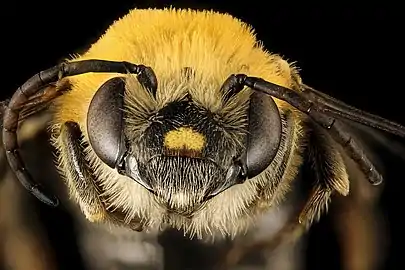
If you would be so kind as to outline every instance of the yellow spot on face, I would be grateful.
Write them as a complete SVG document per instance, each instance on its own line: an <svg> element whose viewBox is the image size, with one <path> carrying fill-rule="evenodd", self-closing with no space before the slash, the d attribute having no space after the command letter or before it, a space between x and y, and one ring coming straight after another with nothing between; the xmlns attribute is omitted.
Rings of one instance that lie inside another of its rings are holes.
<svg viewBox="0 0 405 270"><path fill-rule="evenodd" d="M200 152L205 145L206 140L204 135L200 133L195 131L191 128L187 127L181 127L176 130L172 130L166 133L164 139L164 146L169 149L174 150L179 150L183 149L192 150Z"/></svg>

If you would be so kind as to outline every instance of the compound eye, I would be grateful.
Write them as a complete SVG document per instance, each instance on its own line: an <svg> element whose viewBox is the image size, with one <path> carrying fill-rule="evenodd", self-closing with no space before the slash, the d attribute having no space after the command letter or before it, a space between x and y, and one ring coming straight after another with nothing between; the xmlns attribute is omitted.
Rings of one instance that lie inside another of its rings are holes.
<svg viewBox="0 0 405 270"><path fill-rule="evenodd" d="M87 129L91 146L99 158L110 167L115 168L125 152L125 148L123 132L123 113L125 84L125 78L115 77L107 81L99 88L91 101L87 116Z"/></svg>
<svg viewBox="0 0 405 270"><path fill-rule="evenodd" d="M278 150L280 144L282 131L280 114L277 106L271 96L265 94L260 92L255 92L251 94L249 113L249 131L247 141L247 147L246 156L244 160L247 171L247 178L251 178L256 176L265 170L270 164L274 158Z"/></svg>
<svg viewBox="0 0 405 270"><path fill-rule="evenodd" d="M234 182L242 182L247 178L253 178L262 172L270 165L276 154L280 144L282 131L280 114L277 106L271 96L258 91L254 91L250 98L248 133L246 145L246 152L237 160L238 164L235 163L231 168L230 175ZM231 75L224 83L221 88L225 102L233 96L240 92L244 86L245 75L241 76ZM236 170L237 167L240 166L240 170ZM240 175L235 172L239 171Z"/></svg>

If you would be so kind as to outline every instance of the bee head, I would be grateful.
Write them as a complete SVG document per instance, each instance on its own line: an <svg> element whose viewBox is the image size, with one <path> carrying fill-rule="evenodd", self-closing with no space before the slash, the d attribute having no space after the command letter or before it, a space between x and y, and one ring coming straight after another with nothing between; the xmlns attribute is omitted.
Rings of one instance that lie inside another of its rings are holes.
<svg viewBox="0 0 405 270"><path fill-rule="evenodd" d="M87 126L90 145L100 159L109 166L117 169L119 173L136 181L154 194L159 202L172 211L184 214L193 212L206 201L234 185L243 183L246 179L254 177L264 171L270 164L278 150L281 137L281 122L278 108L270 96L257 92L251 94L248 107L237 127L225 125L220 116L201 106L189 95L169 103L155 112L142 114L141 120L131 122L131 114L124 111L126 82L124 78L113 78L104 83L95 94L89 108ZM225 101L231 99L242 90L243 86L235 76L230 76L221 88ZM150 69L147 76L138 80L150 94L150 98L156 98L157 81ZM137 130L135 137L133 130Z"/></svg>

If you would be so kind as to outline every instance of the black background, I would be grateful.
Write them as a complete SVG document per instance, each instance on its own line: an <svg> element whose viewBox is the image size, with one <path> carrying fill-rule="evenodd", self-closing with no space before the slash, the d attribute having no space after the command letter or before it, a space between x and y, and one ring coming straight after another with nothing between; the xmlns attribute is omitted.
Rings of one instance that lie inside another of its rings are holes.
<svg viewBox="0 0 405 270"><path fill-rule="evenodd" d="M322 5L318 4L268 1L234 1L229 3L216 1L85 1L78 2L68 1L21 2L16 1L2 4L1 29L1 99L6 98L21 84L34 73L56 64L71 53L79 52L96 39L116 19L123 15L131 8L160 7L167 6L211 9L228 12L254 26L258 37L270 51L281 54L290 61L296 61L301 70L301 74L305 83L357 107L396 121L405 124L404 106L402 99L404 88L404 70L402 62L404 48L402 18L399 3L396 7L387 2L381 3L350 4L341 2L337 4L328 1ZM394 183L387 184L381 203L390 223L392 241L385 269L400 269L400 254L403 238L402 229L405 224L399 220L403 211L403 192L401 180L393 178ZM308 262L309 269L317 269L315 261L324 259L333 261L333 257L322 247L322 239L327 236L328 230L324 229L327 220L315 226L312 247Z"/></svg>

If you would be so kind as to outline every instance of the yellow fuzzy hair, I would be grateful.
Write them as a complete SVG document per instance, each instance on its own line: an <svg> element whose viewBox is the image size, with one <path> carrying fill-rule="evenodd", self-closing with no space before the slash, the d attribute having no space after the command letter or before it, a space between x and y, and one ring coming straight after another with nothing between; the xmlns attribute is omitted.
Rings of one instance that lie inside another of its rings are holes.
<svg viewBox="0 0 405 270"><path fill-rule="evenodd" d="M154 9L141 10L135 9L112 25L100 39L85 53L68 61L75 61L89 59L99 59L130 62L149 66L155 71L159 85L157 92L157 102L154 106L161 107L189 91L194 100L215 113L223 109L220 87L229 75L240 73L258 77L289 88L294 88L299 78L294 67L277 55L267 52L256 38L251 27L232 16L211 11L202 11L167 9L161 10ZM105 196L109 198L109 204L124 211L128 222L137 217L148 217L146 225L158 227L167 222L172 226L182 228L201 237L203 233L221 232L232 236L251 225L253 214L257 212L249 210L247 205L257 204L271 206L258 201L255 186L260 182L271 181L263 175L231 188L212 199L203 210L195 214L192 219L177 217L168 217L164 209L157 204L150 192L146 190L134 181L130 181L101 162L91 148L86 150L89 162L95 169ZM59 98L55 104L56 108L53 127L57 131L65 121L73 121L79 124L84 134L84 141L88 139L86 120L89 104L97 89L108 79L119 74L93 74L80 75L68 78L72 86L71 91ZM300 161L298 150L300 143L300 117L292 110L294 129L291 144L292 148L283 181L287 183L283 187L284 192L288 187L288 183L295 177ZM85 204L70 184L71 196L77 200L86 216L91 220L103 221L108 219L106 212L101 213L97 209L92 212L91 207ZM180 75L184 67L190 67L195 73L184 88L184 81ZM62 172L72 169L66 167L65 154L62 150L59 159ZM128 91L141 93L139 84L134 80ZM291 110L290 106L276 99L280 111ZM54 144L61 151L61 143L56 131ZM69 179L69 173L66 177L69 185L74 179ZM235 224L235 220L240 220L240 224Z"/></svg>
<svg viewBox="0 0 405 270"><path fill-rule="evenodd" d="M173 96L172 92L167 93L167 88L163 87L165 81L170 82L185 67L191 67L196 73L196 83L209 86L221 85L230 74L239 73L260 77L273 83L288 87L293 85L292 77L295 72L292 66L279 56L265 51L261 44L256 40L253 30L250 26L231 16L210 11L197 12L192 10L177 10L173 9L157 10L153 9L143 10L135 9L112 25L106 32L84 55L77 57L71 61L90 59L99 59L119 61L127 61L152 67L157 76L160 86L159 90L160 99L164 101L169 96ZM117 74L84 74L69 79L75 87L70 92L61 98L60 109L57 115L58 122L74 121L81 124L85 123L87 110L92 97L101 84ZM212 97L220 97L219 89L215 87L207 88L207 92L201 94L211 108L217 108L219 100Z"/></svg>

